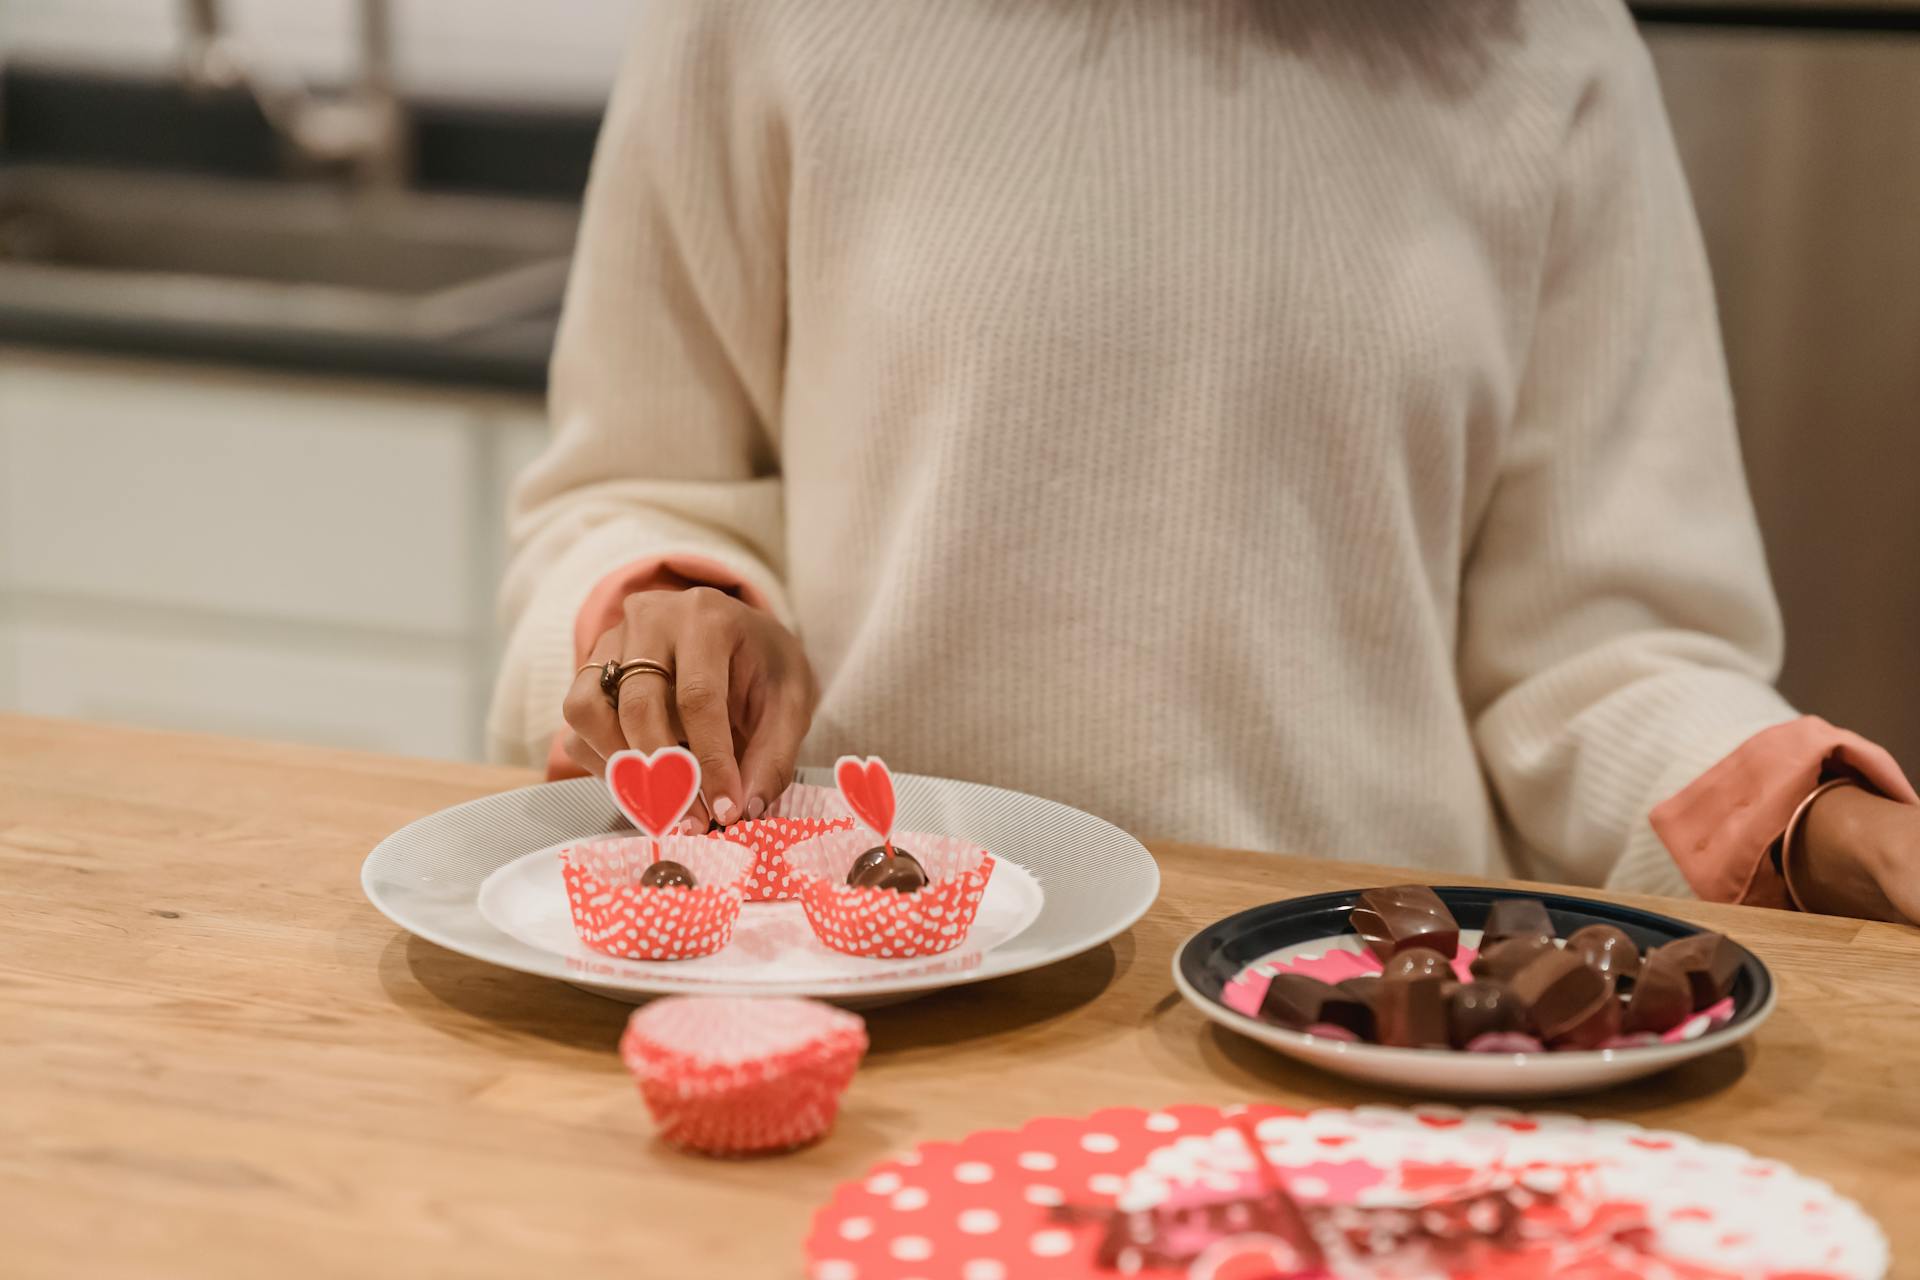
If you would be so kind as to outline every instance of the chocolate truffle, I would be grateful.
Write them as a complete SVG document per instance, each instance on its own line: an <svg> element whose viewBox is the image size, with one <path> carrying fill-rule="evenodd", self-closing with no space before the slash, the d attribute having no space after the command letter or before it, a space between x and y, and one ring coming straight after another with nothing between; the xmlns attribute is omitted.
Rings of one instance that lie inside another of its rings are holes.
<svg viewBox="0 0 1920 1280"><path fill-rule="evenodd" d="M1542 1040L1552 1041L1591 1019L1601 1004L1613 999L1613 983L1587 965L1576 953L1560 948L1550 948L1543 950L1511 979L1511 991L1526 1010L1532 1027Z"/></svg>
<svg viewBox="0 0 1920 1280"><path fill-rule="evenodd" d="M1454 986L1448 997L1449 1032L1452 1044L1461 1049L1484 1034L1524 1031L1527 1024L1525 1015L1518 1001L1504 984L1490 981L1478 981Z"/></svg>
<svg viewBox="0 0 1920 1280"><path fill-rule="evenodd" d="M687 867L675 861L663 859L650 864L642 875L640 882L644 888L694 888L697 882Z"/></svg>
<svg viewBox="0 0 1920 1280"><path fill-rule="evenodd" d="M1604 976L1619 979L1634 979L1642 966L1639 950L1629 936L1616 926L1596 923L1579 929L1568 938L1566 946Z"/></svg>
<svg viewBox="0 0 1920 1280"><path fill-rule="evenodd" d="M1504 898L1494 902L1489 909L1478 948L1483 952L1504 941L1535 938L1551 942L1557 935L1546 906L1539 900L1531 898Z"/></svg>
<svg viewBox="0 0 1920 1280"><path fill-rule="evenodd" d="M1448 1003L1443 980L1436 978L1381 980L1375 988L1373 1002L1378 1042L1384 1045L1415 1048L1448 1048Z"/></svg>
<svg viewBox="0 0 1920 1280"><path fill-rule="evenodd" d="M1646 956L1627 1005L1623 1028L1625 1035L1643 1032L1662 1033L1680 1025L1694 1010L1693 990L1685 969L1684 953L1669 955L1670 946L1651 950Z"/></svg>
<svg viewBox="0 0 1920 1280"><path fill-rule="evenodd" d="M1400 951L1384 964L1381 980L1438 978L1450 980L1455 976L1448 958L1437 951L1424 947L1415 947Z"/></svg>
<svg viewBox="0 0 1920 1280"><path fill-rule="evenodd" d="M1537 938L1516 938L1504 941L1492 947L1481 950L1470 966L1473 976L1509 981L1543 952L1555 949L1552 942Z"/></svg>
<svg viewBox="0 0 1920 1280"><path fill-rule="evenodd" d="M1262 1020L1299 1031L1322 1024L1339 1028L1362 1040L1372 1038L1375 1025L1373 1010L1368 1002L1334 986L1302 974L1282 973L1271 979L1258 1013Z"/></svg>
<svg viewBox="0 0 1920 1280"><path fill-rule="evenodd" d="M1741 964L1739 952L1729 939L1717 933L1703 931L1674 941L1661 948L1661 952L1673 952L1670 960L1677 962L1691 985L1694 1011L1703 1010L1729 995Z"/></svg>
<svg viewBox="0 0 1920 1280"><path fill-rule="evenodd" d="M1569 1027L1553 1040L1552 1047L1557 1049L1590 1050L1619 1035L1622 1028L1622 1005L1616 994L1615 981L1610 977L1603 977L1605 997L1586 1018Z"/></svg>
<svg viewBox="0 0 1920 1280"><path fill-rule="evenodd" d="M1427 947L1450 959L1457 949L1458 925L1446 906L1429 886L1408 885L1367 891L1361 896L1349 918L1349 924L1379 959L1386 961L1399 952L1415 947Z"/></svg>
<svg viewBox="0 0 1920 1280"><path fill-rule="evenodd" d="M888 889L904 893L916 892L928 885L928 877L918 860L903 850L895 849L891 853L883 846L864 851L855 861L848 874L847 883L856 887Z"/></svg>

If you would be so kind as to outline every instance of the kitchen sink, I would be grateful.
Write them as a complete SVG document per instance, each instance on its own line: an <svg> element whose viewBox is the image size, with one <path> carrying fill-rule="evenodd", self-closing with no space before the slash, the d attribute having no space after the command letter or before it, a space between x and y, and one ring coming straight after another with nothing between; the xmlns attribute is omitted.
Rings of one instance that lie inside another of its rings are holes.
<svg viewBox="0 0 1920 1280"><path fill-rule="evenodd" d="M320 184L46 166L0 167L0 321L15 336L34 337L36 325L65 333L87 328L233 340L251 346L454 342L493 331L551 323L562 292L579 209L564 202L489 196L351 189Z"/></svg>

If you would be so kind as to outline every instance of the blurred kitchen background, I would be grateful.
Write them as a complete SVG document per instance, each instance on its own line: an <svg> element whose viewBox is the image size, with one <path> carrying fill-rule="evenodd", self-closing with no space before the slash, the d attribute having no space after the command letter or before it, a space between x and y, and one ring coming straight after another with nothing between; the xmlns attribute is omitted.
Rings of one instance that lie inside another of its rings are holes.
<svg viewBox="0 0 1920 1280"><path fill-rule="evenodd" d="M0 0L0 708L446 757L476 757L498 643L492 597L503 567L502 503L512 475L541 446L544 366L598 115L638 0ZM1636 6L1655 52L1715 266L1747 461L1791 635L1784 690L1804 706L1872 736L1920 769L1920 65L1920 1Z"/></svg>

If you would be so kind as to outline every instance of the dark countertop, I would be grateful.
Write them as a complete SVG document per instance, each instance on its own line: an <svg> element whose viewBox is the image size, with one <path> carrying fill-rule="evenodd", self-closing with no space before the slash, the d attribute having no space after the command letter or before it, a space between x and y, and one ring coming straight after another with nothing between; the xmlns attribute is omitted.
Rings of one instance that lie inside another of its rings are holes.
<svg viewBox="0 0 1920 1280"><path fill-rule="evenodd" d="M30 67L10 67L0 80L0 263L7 259L9 220L6 179L10 175L70 167L79 172L197 176L233 182L284 183L284 165L273 133L244 93L192 94L172 82ZM287 329L218 323L191 316L161 319L0 295L0 343L219 362L538 392L543 390L560 300L557 286L550 298L498 323L449 337L331 332L319 338ZM595 113L421 104L411 107L414 187L425 196L511 197L572 217L584 185L599 120Z"/></svg>

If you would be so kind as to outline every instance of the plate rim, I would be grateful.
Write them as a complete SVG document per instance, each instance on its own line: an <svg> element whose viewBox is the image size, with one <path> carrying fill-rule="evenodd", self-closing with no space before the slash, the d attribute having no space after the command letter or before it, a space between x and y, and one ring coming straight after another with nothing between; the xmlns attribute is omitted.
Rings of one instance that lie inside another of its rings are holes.
<svg viewBox="0 0 1920 1280"><path fill-rule="evenodd" d="M1337 906L1377 885L1279 899L1244 909L1197 929L1174 950L1170 966L1177 991L1209 1019L1297 1059L1340 1073L1340 1061L1406 1066L1449 1064L1450 1069L1435 1074L1454 1077L1454 1084L1492 1085L1495 1077L1530 1071L1537 1077L1606 1073L1608 1084L1655 1072L1747 1039L1773 1014L1778 1002L1778 984L1763 960L1736 938L1728 938L1757 970L1761 983L1760 998L1723 1025L1685 1042L1627 1048L1508 1054L1466 1054L1454 1049L1414 1048L1339 1041L1265 1023L1228 1006L1201 991L1187 972L1189 955L1210 936L1217 937L1238 922L1283 907ZM1543 892L1483 885L1433 885L1436 893L1462 892L1502 898L1530 898L1608 914L1637 916L1686 933L1708 932L1702 926L1643 908L1552 890Z"/></svg>
<svg viewBox="0 0 1920 1280"><path fill-rule="evenodd" d="M385 847L419 825L466 808L494 803L504 797L592 783L584 777L540 782L483 794L421 815L382 837L363 859L359 873L362 892L372 906L403 932L455 953L492 966L591 989L596 987L644 997L691 995L754 996L763 992L751 986L665 987L587 970L560 972L567 960L530 946L499 929L478 912L478 888L495 870L540 849L519 850L479 876L467 906L495 942L525 952L531 963L517 964L486 953L428 924L403 918L376 888L375 865ZM943 788L997 795L1056 806L1114 834L1137 851L1141 864L1140 891L1112 919L1090 934L1035 954L1026 961L997 969L986 962L995 952L983 952L981 966L934 975L882 980L851 989L781 987L765 994L806 996L812 990L825 1000L864 1000L869 997L910 996L1035 971L1082 955L1131 930L1159 900L1164 878L1157 858L1144 842L1108 820L1058 801L993 785L931 775L895 773L896 782L931 783ZM795 781L817 784L831 772L814 766L798 769ZM1021 867L1047 887L1045 877L1027 863ZM576 840L611 833L582 833Z"/></svg>

